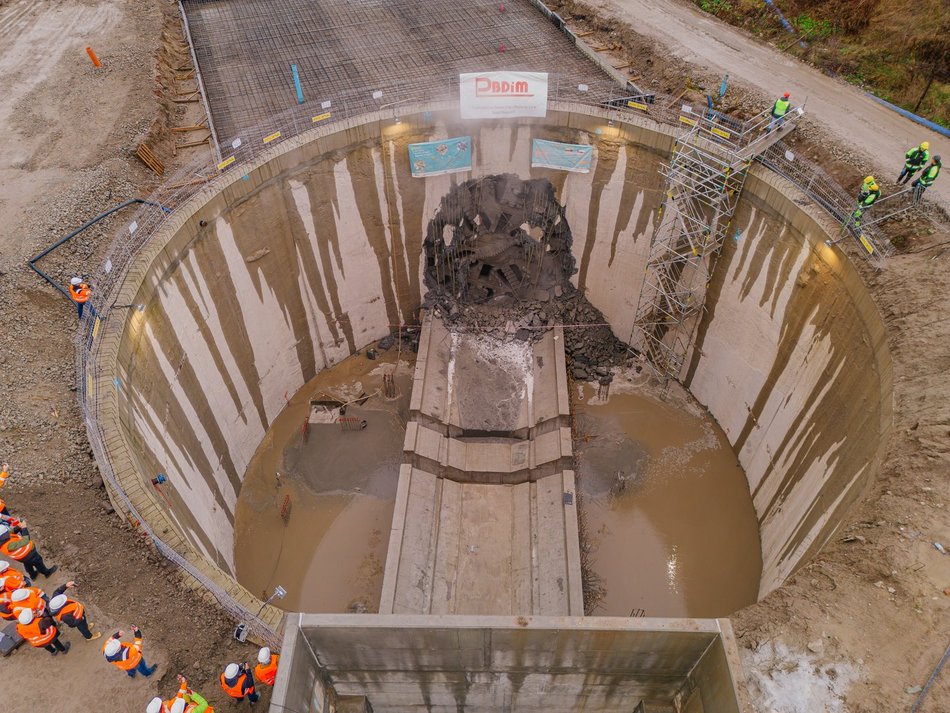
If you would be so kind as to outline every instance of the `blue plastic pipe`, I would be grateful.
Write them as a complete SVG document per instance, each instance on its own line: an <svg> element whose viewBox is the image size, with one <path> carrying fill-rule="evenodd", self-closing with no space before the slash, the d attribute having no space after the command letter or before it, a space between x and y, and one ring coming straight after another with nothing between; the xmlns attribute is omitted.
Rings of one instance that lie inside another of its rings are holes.
<svg viewBox="0 0 950 713"><path fill-rule="evenodd" d="M950 137L950 130L929 120L919 116L913 113L872 94L868 92L866 94L874 100L888 107L898 113L946 137Z"/></svg>
<svg viewBox="0 0 950 713"><path fill-rule="evenodd" d="M775 13L786 30L791 34L798 34L795 29L786 18L779 8L774 4L773 0L763 0L769 6L770 6ZM803 40L799 40L798 44L804 49L807 47Z"/></svg>
<svg viewBox="0 0 950 713"><path fill-rule="evenodd" d="M301 83L298 70L298 66L295 64L291 64L291 69L297 97L297 104L304 104L304 97Z"/></svg>

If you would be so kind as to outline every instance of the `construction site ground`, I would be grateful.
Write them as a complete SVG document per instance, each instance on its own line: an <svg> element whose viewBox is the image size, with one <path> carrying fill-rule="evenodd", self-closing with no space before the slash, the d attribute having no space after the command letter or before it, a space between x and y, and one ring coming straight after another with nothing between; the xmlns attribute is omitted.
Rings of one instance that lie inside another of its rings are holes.
<svg viewBox="0 0 950 713"><path fill-rule="evenodd" d="M130 197L145 196L162 180L132 155L138 143L147 138L171 173L206 147L173 150L170 127L195 124L197 104L178 105L176 73L188 64L175 3L168 0L0 0L0 72L5 90L0 105L0 300L0 459L11 462L13 474L3 494L14 511L26 517L47 561L61 565L53 584L75 578L81 599L102 632L136 623L144 630L146 659L161 666L152 679L131 681L99 659L98 646L68 632L74 651L54 659L40 651L22 650L0 663L3 711L98 711L115 706L139 711L153 694L172 695L179 671L217 707L225 704L216 678L227 661L253 659L255 649L232 640L233 622L180 583L175 568L156 555L131 526L115 517L90 452L74 392L73 343L77 320L73 306L26 267L30 257L98 213ZM836 540L783 587L733 618L760 711L871 711L908 709L947 645L950 563L932 544L950 542L950 384L945 377L950 364L950 231L934 212L902 227L907 245L880 273L861 267L888 326L895 371L895 429L883 471ZM604 22L570 2L553 3L572 24L615 36L616 54L635 56L638 81L677 93L686 74L702 81L727 67L736 104L768 101L788 72L792 92L807 95L812 116L797 144L849 187L871 167L897 174L901 153L921 135L913 124L893 116L846 85L831 81L706 16L698 26L681 20L691 10L684 1L598 0L602 12L617 16ZM43 263L57 280L94 270L123 218L121 213L63 246ZM950 678L945 670L919 710L931 713L950 710ZM84 52L89 45L99 53L104 67L95 69ZM950 185L945 179L932 192L946 201ZM631 22L641 36L619 23Z"/></svg>

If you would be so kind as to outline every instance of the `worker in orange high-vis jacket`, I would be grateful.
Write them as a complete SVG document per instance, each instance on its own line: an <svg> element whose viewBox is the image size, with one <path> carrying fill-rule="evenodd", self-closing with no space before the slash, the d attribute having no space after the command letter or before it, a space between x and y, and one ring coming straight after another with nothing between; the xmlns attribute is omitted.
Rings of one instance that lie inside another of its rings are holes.
<svg viewBox="0 0 950 713"><path fill-rule="evenodd" d="M0 619L11 621L15 621L17 617L13 610L13 605L10 593L5 591L0 590Z"/></svg>
<svg viewBox="0 0 950 713"><path fill-rule="evenodd" d="M36 616L31 610L23 609L18 615L17 633L35 648L44 648L53 655L57 655L59 652L68 653L71 644L60 642L59 632L52 618L48 615Z"/></svg>
<svg viewBox="0 0 950 713"><path fill-rule="evenodd" d="M236 700L248 700L251 706L259 699L259 695L255 692L252 674L247 663L229 663L220 677L221 686L227 695Z"/></svg>
<svg viewBox="0 0 950 713"><path fill-rule="evenodd" d="M271 653L269 647L264 647L259 650L258 657L258 663L254 669L255 678L260 682L269 686L274 686L279 660L279 655Z"/></svg>
<svg viewBox="0 0 950 713"><path fill-rule="evenodd" d="M145 713L214 713L214 710L202 696L189 687L186 679L180 674L176 677L181 685L174 699L164 702L158 697L152 699L147 708Z"/></svg>
<svg viewBox="0 0 950 713"><path fill-rule="evenodd" d="M10 594L14 614L19 615L19 610L28 609L38 616L46 613L48 603L48 599L45 593L40 589L36 587L24 587L14 591Z"/></svg>
<svg viewBox="0 0 950 713"><path fill-rule="evenodd" d="M72 628L76 628L86 640L95 640L101 638L101 632L92 633L91 629L96 625L88 623L85 612L85 607L80 603L64 595L66 590L75 587L75 582L70 581L55 590L49 602L49 609L55 620Z"/></svg>
<svg viewBox="0 0 950 713"><path fill-rule="evenodd" d="M91 288L81 277L73 277L70 282L69 289L70 296L76 305L79 319L82 319L84 309L91 296ZM90 304L90 312L95 316L95 311Z"/></svg>
<svg viewBox="0 0 950 713"><path fill-rule="evenodd" d="M143 641L142 631L134 624L131 628L134 640L131 644L120 641L125 632L121 630L113 634L101 648L105 659L127 674L130 678L134 678L137 672L146 677L151 676L158 666L149 667L144 659L142 651Z"/></svg>
<svg viewBox="0 0 950 713"><path fill-rule="evenodd" d="M0 467L0 491L4 487L9 476L9 467L7 463L3 463ZM2 497L0 497L0 514L4 515L8 515L10 514L6 503Z"/></svg>
<svg viewBox="0 0 950 713"><path fill-rule="evenodd" d="M9 562L0 559L0 591L5 591L9 593L23 587L31 585L31 580L20 572L12 567Z"/></svg>
<svg viewBox="0 0 950 713"><path fill-rule="evenodd" d="M47 567L30 536L25 520L20 520L18 525L0 524L0 554L22 563L28 576L34 581L40 573L45 577L51 576L58 568L57 566Z"/></svg>

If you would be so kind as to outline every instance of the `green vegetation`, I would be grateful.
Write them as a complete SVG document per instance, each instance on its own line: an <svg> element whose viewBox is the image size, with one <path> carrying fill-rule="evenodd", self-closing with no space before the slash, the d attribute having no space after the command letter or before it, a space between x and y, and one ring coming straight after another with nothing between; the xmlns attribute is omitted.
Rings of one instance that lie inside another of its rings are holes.
<svg viewBox="0 0 950 713"><path fill-rule="evenodd" d="M806 14L800 14L795 20L794 25L802 35L813 41L826 38L835 32L835 27L827 20L823 20L815 19Z"/></svg>
<svg viewBox="0 0 950 713"><path fill-rule="evenodd" d="M830 73L837 74L885 99L945 126L950 126L950 18L947 0L772 0L799 33L794 37L787 32L772 9L762 0L694 0L697 6L727 22L744 28L774 42L776 46ZM795 41L802 36L806 45L804 49Z"/></svg>
<svg viewBox="0 0 950 713"><path fill-rule="evenodd" d="M698 0L698 4L703 11L712 14L718 15L722 12L731 12L733 8L731 4L728 0Z"/></svg>

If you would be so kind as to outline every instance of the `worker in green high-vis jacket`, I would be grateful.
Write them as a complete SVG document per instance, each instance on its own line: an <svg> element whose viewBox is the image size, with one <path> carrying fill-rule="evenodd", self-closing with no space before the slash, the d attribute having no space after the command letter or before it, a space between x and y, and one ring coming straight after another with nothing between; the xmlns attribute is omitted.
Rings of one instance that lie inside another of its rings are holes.
<svg viewBox="0 0 950 713"><path fill-rule="evenodd" d="M916 201L920 200L925 190L933 185L940 172L942 164L940 155L935 155L932 162L911 185L914 190L914 197Z"/></svg>
<svg viewBox="0 0 950 713"><path fill-rule="evenodd" d="M852 213L852 218L856 227L860 227L862 214L876 202L881 195L881 190L873 176L867 176L863 183L862 188L857 197L857 209Z"/></svg>
<svg viewBox="0 0 950 713"><path fill-rule="evenodd" d="M929 142L925 141L917 146L908 150L905 154L905 165L897 180L898 185L906 182L918 171L925 166L930 157L929 146Z"/></svg>
<svg viewBox="0 0 950 713"><path fill-rule="evenodd" d="M790 108L790 93L785 92L782 97L776 100L771 110L771 120L766 130L768 133L775 128L780 128Z"/></svg>

